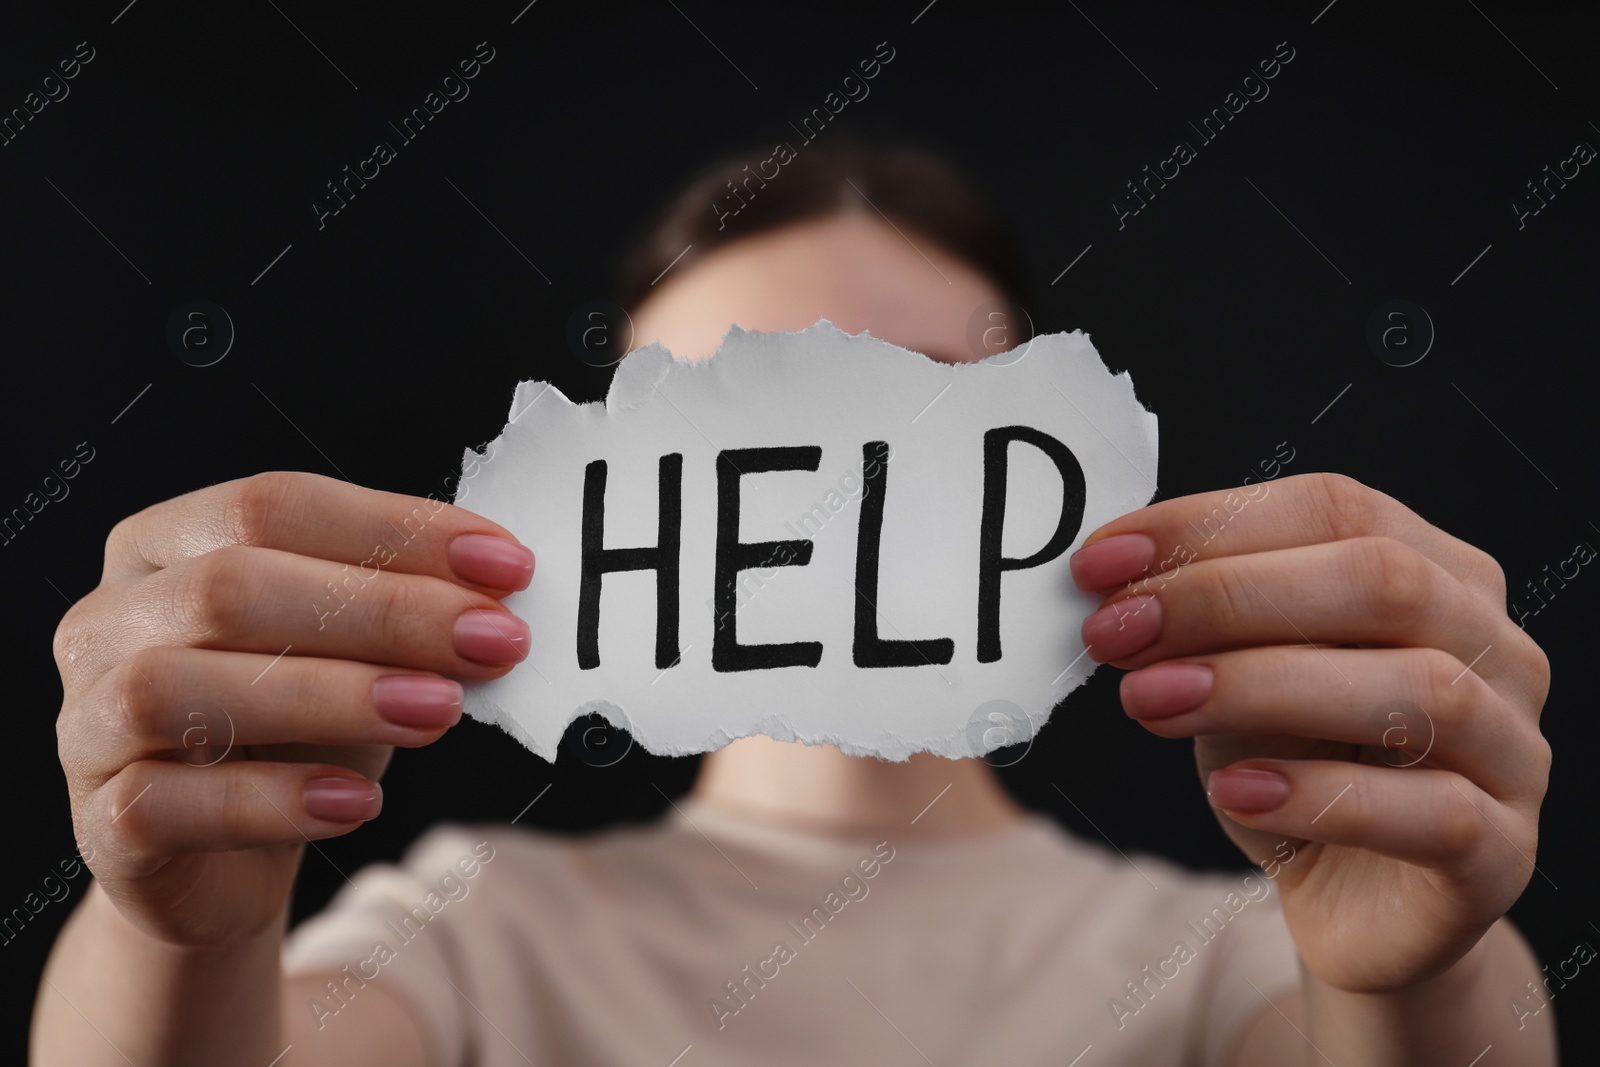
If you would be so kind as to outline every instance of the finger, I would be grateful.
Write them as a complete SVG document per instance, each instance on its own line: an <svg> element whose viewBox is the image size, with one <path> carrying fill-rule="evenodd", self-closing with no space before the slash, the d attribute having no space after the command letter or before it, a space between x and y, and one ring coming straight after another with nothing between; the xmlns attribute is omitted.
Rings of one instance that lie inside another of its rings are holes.
<svg viewBox="0 0 1600 1067"><path fill-rule="evenodd" d="M1088 591L1107 591L1182 566L1195 559L1214 559L1362 537L1386 537L1402 542L1440 566L1504 613L1507 591L1503 571L1491 556L1431 525L1396 500L1349 477L1332 473L1314 473L1161 501L1122 516L1092 532L1071 562L1075 580Z"/></svg>
<svg viewBox="0 0 1600 1067"><path fill-rule="evenodd" d="M97 791L91 805L102 822L103 836L124 862L152 861L185 853L227 851L315 841L346 833L378 814L383 799L379 785L335 765L229 761L202 769L160 759L130 764Z"/></svg>
<svg viewBox="0 0 1600 1067"><path fill-rule="evenodd" d="M1403 543L1387 538L1361 538L1196 562L1176 572L1151 580L1148 592L1115 594L1083 624L1082 635L1092 658L1133 668L1176 656L1261 645L1309 643L1435 647L1448 652L1486 676L1525 670L1519 651L1529 641L1502 613L1491 613L1444 570ZM1484 653L1497 642L1502 650L1498 657Z"/></svg>
<svg viewBox="0 0 1600 1067"><path fill-rule="evenodd" d="M162 569L137 585L123 605L91 623L92 629L68 639L77 652L76 671L103 671L138 648L176 644L259 653L309 655L407 667L472 678L497 677L528 654L529 628L493 598L435 577L374 571L346 576L332 563L275 550L232 546Z"/></svg>
<svg viewBox="0 0 1600 1067"><path fill-rule="evenodd" d="M94 788L131 762L170 756L195 767L219 763L237 748L269 744L422 746L436 740L461 718L462 685L440 675L343 660L204 650L181 647L157 647L136 652L102 677L88 694L64 711L60 727L63 750L77 754L76 774Z"/></svg>
<svg viewBox="0 0 1600 1067"><path fill-rule="evenodd" d="M1336 761L1251 759L1211 773L1206 785L1209 800L1230 818L1249 829L1327 844L1360 848L1421 866L1447 870L1458 877L1475 873L1502 875L1509 866L1531 875L1535 834L1529 816L1494 801L1467 778L1449 771L1418 768L1400 769Z"/></svg>
<svg viewBox="0 0 1600 1067"><path fill-rule="evenodd" d="M1527 801L1542 793L1542 775L1529 775L1528 767L1548 766L1549 747L1532 716L1520 714L1462 662L1436 649L1315 649L1302 646L1277 646L1166 661L1126 674L1121 681L1121 701L1128 714L1154 733L1171 738L1208 735L1263 736L1289 735L1373 747L1379 760L1392 767L1435 767L1457 771L1500 800Z"/></svg>
<svg viewBox="0 0 1600 1067"><path fill-rule="evenodd" d="M465 509L428 497L413 497L374 490L319 475L297 472L270 472L209 487L158 504L117 524L107 542L107 576L139 576L225 547L239 545L275 549L370 570L374 567L396 572L446 578L494 595L526 588L533 570L532 554L505 528Z"/></svg>

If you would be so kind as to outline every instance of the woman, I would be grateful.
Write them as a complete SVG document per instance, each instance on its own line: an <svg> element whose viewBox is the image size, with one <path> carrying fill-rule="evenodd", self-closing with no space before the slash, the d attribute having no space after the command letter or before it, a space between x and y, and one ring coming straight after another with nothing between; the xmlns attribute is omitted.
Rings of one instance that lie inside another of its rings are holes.
<svg viewBox="0 0 1600 1067"><path fill-rule="evenodd" d="M1336 475L1294 476L1166 581L1147 580L1225 492L1154 503L1092 533L1072 564L1075 581L1109 601L1083 628L1092 656L1122 668L1125 710L1161 736L1192 738L1221 825L1262 873L1233 879L1105 853L1018 809L983 762L920 756L899 765L753 737L707 756L693 791L657 823L572 842L510 827L440 827L398 866L361 870L331 908L284 940L287 898L305 842L347 833L380 811L380 775L393 748L434 742L460 717L460 678L496 678L527 656L527 631L497 600L531 581L533 554L500 526L450 506L332 626L308 627L304 607L340 565L361 560L387 521L418 502L310 475L269 474L202 490L149 508L112 530L102 584L66 615L55 645L67 696L58 727L77 833L97 880L55 946L33 1024L36 1063L449 1064L852 1062L1162 1064L1469 1064L1491 1044L1517 1064L1554 1063L1551 1017L1512 1009L1540 968L1504 915L1528 881L1550 755L1536 725L1549 683L1545 656L1506 616L1503 578L1494 561L1379 493ZM973 360L966 331L976 309L1016 302L1019 272L993 217L943 164L914 154L809 147L769 180L723 165L685 191L628 260L624 293L640 341L659 340L680 357L707 357L731 323L757 330L798 330L823 317L945 361ZM236 757L203 769L178 766L187 707L224 705L238 729ZM1379 710L1399 699L1427 709L1437 738L1420 764L1396 767Z"/></svg>

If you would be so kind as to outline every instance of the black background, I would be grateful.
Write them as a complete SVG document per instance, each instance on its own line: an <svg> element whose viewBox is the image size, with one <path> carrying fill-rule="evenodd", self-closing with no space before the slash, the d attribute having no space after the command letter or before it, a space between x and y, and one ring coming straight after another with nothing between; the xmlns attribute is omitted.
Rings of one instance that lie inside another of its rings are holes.
<svg viewBox="0 0 1600 1067"><path fill-rule="evenodd" d="M384 8L247 3L225 13L206 5L115 1L8 8L0 42L0 110L9 111L84 39L97 55L0 155L6 346L0 512L8 513L85 439L96 457L0 554L9 615L10 744L0 803L11 842L0 878L0 911L10 911L75 847L51 724L62 699L49 642L62 611L96 584L103 540L115 520L164 498L264 469L306 469L404 493L439 493L464 448L497 435L517 379L548 379L577 400L601 398L610 373L580 361L565 340L569 318L583 302L611 296L616 254L668 193L716 152L775 143L884 40L897 55L834 126L946 152L996 200L1023 241L1039 330L1084 329L1163 421L1162 497L1237 484L1285 441L1296 453L1285 473L1338 469L1385 491L1502 562L1513 592L1600 536L1589 480L1596 378L1591 314L1600 171L1589 165L1519 230L1512 199L1582 140L1600 146L1592 29L1577 5L1522 8L1499 0L1416 7L1347 0L1248 5L1066 5L1048 14L961 2L767 8L680 0L615 8L567 1ZM544 763L493 729L467 721L430 750L400 753L386 780L386 810L373 825L307 855L296 914L319 908L348 872L398 851L437 819L511 819L549 784L521 824L574 831L652 815L690 782L696 762L631 752L613 767ZM1121 715L1109 667L1059 712L1007 778L1020 797L1086 834L1206 866L1239 863L1206 806L1186 744L1156 740ZM1527 624L1555 667L1543 725L1556 753L1536 876L1512 914L1550 965L1596 934L1590 820L1594 805L1592 664L1597 577L1586 569ZM310 202L482 40L496 51L472 86L320 232ZM1153 165L1283 40L1296 50L1263 101L1251 105L1122 230L1110 205L1143 165ZM17 1050L41 961L85 880L3 947ZM231 352L213 367L186 366L165 340L169 315L193 298L223 305L238 330ZM1366 343L1369 315L1394 298L1426 307L1438 341L1416 366L1387 366ZM1584 970L1558 999L1569 1063L1593 1046L1600 978ZM1518 1063L1508 1047L1483 1062Z"/></svg>

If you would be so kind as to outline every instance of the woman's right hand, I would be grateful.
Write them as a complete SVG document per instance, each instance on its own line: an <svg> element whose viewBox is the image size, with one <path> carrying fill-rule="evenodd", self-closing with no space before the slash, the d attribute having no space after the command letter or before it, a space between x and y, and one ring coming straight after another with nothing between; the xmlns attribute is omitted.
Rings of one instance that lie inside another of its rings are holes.
<svg viewBox="0 0 1600 1067"><path fill-rule="evenodd" d="M377 814L382 801L377 781L395 746L416 747L436 741L461 715L461 686L445 677L498 678L528 654L528 628L497 601L530 581L534 558L505 528L451 504L375 491L309 473L268 473L203 489L153 506L119 523L108 537L101 583L65 614L53 642L65 695L57 731L77 840L102 889L126 918L154 938L185 946L222 945L258 934L282 915L305 843L344 834Z"/></svg>

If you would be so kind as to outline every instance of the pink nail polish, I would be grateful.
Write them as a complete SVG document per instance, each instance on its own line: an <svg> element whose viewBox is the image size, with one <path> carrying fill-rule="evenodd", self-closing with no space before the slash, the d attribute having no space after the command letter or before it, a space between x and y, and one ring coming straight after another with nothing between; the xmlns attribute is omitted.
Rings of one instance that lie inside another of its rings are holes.
<svg viewBox="0 0 1600 1067"><path fill-rule="evenodd" d="M1153 596L1135 596L1107 604L1088 617L1081 626L1081 636L1087 647L1089 656L1099 662L1110 662L1128 657L1151 645L1159 638L1162 628L1162 611L1159 601Z"/></svg>
<svg viewBox="0 0 1600 1067"><path fill-rule="evenodd" d="M1156 561L1157 549L1155 541L1146 534L1133 533L1112 536L1080 549L1070 557L1069 565L1075 584L1087 591L1108 590L1139 577Z"/></svg>
<svg viewBox="0 0 1600 1067"><path fill-rule="evenodd" d="M1132 718L1143 721L1159 720L1184 714L1200 706L1210 694L1213 684L1213 670L1206 664L1159 664L1131 672L1123 677L1119 688L1125 712Z"/></svg>
<svg viewBox="0 0 1600 1067"><path fill-rule="evenodd" d="M1218 770L1211 773L1206 784L1210 802L1217 807L1246 814L1264 813L1277 809L1288 799L1291 786L1287 777L1277 772L1262 769L1240 768Z"/></svg>
<svg viewBox="0 0 1600 1067"><path fill-rule="evenodd" d="M455 651L464 658L488 665L504 666L520 662L527 656L530 645L530 630L524 621L508 612L491 610L471 610L462 613L454 623L453 636Z"/></svg>
<svg viewBox="0 0 1600 1067"><path fill-rule="evenodd" d="M495 589L522 590L530 583L534 568L534 555L527 547L505 538L488 535L467 534L458 536L451 542L448 552L449 563L457 576L474 583Z"/></svg>
<svg viewBox="0 0 1600 1067"><path fill-rule="evenodd" d="M361 778L343 777L327 777L308 780L304 787L303 802L306 810L313 818L336 823L361 822L375 818L382 806L382 791L378 783Z"/></svg>
<svg viewBox="0 0 1600 1067"><path fill-rule="evenodd" d="M459 721L463 706L463 691L461 685L451 679L421 675L391 675L377 678L372 689L375 709L384 720L398 725L430 729L452 726Z"/></svg>

